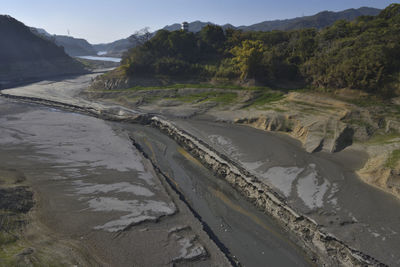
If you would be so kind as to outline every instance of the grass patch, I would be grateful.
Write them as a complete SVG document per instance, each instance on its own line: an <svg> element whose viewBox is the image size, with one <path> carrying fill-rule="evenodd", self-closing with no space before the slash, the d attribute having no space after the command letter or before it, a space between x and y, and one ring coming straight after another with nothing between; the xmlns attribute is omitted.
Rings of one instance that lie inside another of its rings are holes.
<svg viewBox="0 0 400 267"><path fill-rule="evenodd" d="M393 150L390 155L385 164L385 167L392 168L392 169L396 167L397 164L400 159L400 149L395 149L397 150Z"/></svg>
<svg viewBox="0 0 400 267"><path fill-rule="evenodd" d="M400 133L379 133L374 135L366 142L369 144L390 144L395 142L399 142L398 139L399 137L400 139Z"/></svg>
<svg viewBox="0 0 400 267"><path fill-rule="evenodd" d="M259 86L251 87L245 87L237 85L231 85L227 84L217 85L205 83L188 84L184 83L179 83L175 84L162 86L137 86L126 89L121 90L117 90L119 91L132 90L130 91L151 90L172 89L184 89L188 88L201 89L222 89L241 90L263 90L270 89L267 87L257 87Z"/></svg>
<svg viewBox="0 0 400 267"><path fill-rule="evenodd" d="M197 102L199 103L209 101L213 101L219 103L223 105L229 104L235 101L237 97L237 93L209 92L205 92L203 93L186 95L184 96L179 96L175 98L174 99L187 103Z"/></svg>
<svg viewBox="0 0 400 267"><path fill-rule="evenodd" d="M256 98L254 100L250 106L248 107L254 107L259 108L267 104L281 100L284 98L284 94L280 92L268 91L264 91L266 92L262 92L262 94Z"/></svg>
<svg viewBox="0 0 400 267"><path fill-rule="evenodd" d="M348 99L346 98L340 98L340 100L353 104L360 107L365 107L382 106L386 106L387 102L386 104L382 99L379 99L375 97L361 97L359 98Z"/></svg>

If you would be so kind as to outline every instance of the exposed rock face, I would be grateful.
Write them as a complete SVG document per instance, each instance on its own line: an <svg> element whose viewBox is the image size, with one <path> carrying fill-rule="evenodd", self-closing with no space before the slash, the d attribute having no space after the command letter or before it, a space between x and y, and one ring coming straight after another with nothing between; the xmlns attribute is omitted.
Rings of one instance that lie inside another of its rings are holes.
<svg viewBox="0 0 400 267"><path fill-rule="evenodd" d="M272 104L282 111L267 111L252 117L247 113L235 119L234 122L248 125L263 130L284 132L301 141L306 151L311 153L321 151L332 153L338 152L357 143L354 147L366 151L370 157L367 163L358 173L364 181L396 196L400 197L400 166L389 168L386 164L392 151L400 148L398 134L400 130L400 124L395 117L384 116L384 111L358 107L344 102L321 96L295 93L290 93L284 101ZM369 141L374 135L379 137L380 141Z"/></svg>
<svg viewBox="0 0 400 267"><path fill-rule="evenodd" d="M1 61L0 68L0 87L15 82L20 82L26 80L65 74L74 74L86 72L83 65L66 55L63 49L51 42L34 34L31 30L22 23L9 16L2 15L0 18L0 35L8 38L0 38L0 57Z"/></svg>
<svg viewBox="0 0 400 267"><path fill-rule="evenodd" d="M109 79L104 79L106 78L99 76L101 77L96 77L90 87L93 89L108 90L112 90L125 89L130 87L130 83L128 79L116 77Z"/></svg>
<svg viewBox="0 0 400 267"><path fill-rule="evenodd" d="M121 69L116 69L103 76L97 76L90 86L91 89L96 90L117 90L130 88L136 86L163 86L169 82L167 81L155 78L136 78L132 79L126 76ZM191 83L186 80L182 83Z"/></svg>
<svg viewBox="0 0 400 267"><path fill-rule="evenodd" d="M260 117L246 118L240 118L235 120L235 123L246 124L264 130L286 132L302 142L305 149L311 153L323 150L329 152L338 152L352 144L354 133L354 129L339 121L334 121L333 118L324 119L318 118L306 121L292 116L284 115L276 112L272 112L266 115Z"/></svg>
<svg viewBox="0 0 400 267"><path fill-rule="evenodd" d="M398 197L400 196L400 166L398 161L394 166L388 166L387 162L388 162L392 152L400 149L400 142L399 138L394 138L391 140L386 142L386 144L377 143L365 148L368 153L370 157L364 167L357 172L360 177L367 182L381 189Z"/></svg>

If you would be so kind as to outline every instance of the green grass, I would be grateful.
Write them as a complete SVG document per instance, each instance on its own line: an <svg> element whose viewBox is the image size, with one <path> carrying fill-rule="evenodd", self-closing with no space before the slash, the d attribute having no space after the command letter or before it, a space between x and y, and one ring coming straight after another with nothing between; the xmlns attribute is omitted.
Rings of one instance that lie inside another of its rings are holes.
<svg viewBox="0 0 400 267"><path fill-rule="evenodd" d="M280 92L266 91L264 92L262 92L262 94L256 98L254 100L250 106L248 107L254 107L259 108L267 104L274 102L276 102L284 98L284 94Z"/></svg>
<svg viewBox="0 0 400 267"><path fill-rule="evenodd" d="M382 144L390 144L395 142L399 142L398 139L399 137L400 139L400 133L378 133L374 135L366 142L369 144L377 145Z"/></svg>
<svg viewBox="0 0 400 267"><path fill-rule="evenodd" d="M387 104L381 99L379 99L375 97L362 97L358 98L350 99L341 98L339 99L344 101L355 105L361 107L367 107L380 106L384 106Z"/></svg>
<svg viewBox="0 0 400 267"><path fill-rule="evenodd" d="M203 102L209 101L213 101L221 104L224 105L234 102L237 97L237 93L231 93L225 92L227 93L221 92L203 92L205 93L192 94L183 96L179 96L175 98L174 99L187 103L191 103L197 101L200 103Z"/></svg>
<svg viewBox="0 0 400 267"><path fill-rule="evenodd" d="M385 164L385 167L391 168L395 168L397 164L400 159L400 149L395 149L397 150L392 151L390 155Z"/></svg>
<svg viewBox="0 0 400 267"><path fill-rule="evenodd" d="M222 89L241 90L263 90L270 89L267 87L260 87L256 86L252 87L245 87L237 85L223 84L218 85L205 83L188 84L184 83L179 83L175 84L162 86L137 86L122 90L117 91L133 90L131 91L148 90L173 89L183 89L187 88L204 89Z"/></svg>

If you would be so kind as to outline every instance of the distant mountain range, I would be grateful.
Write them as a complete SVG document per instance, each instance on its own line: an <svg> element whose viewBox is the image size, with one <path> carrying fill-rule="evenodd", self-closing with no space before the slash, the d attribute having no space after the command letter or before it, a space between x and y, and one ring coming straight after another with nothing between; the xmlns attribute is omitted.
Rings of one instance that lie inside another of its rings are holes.
<svg viewBox="0 0 400 267"><path fill-rule="evenodd" d="M321 29L331 25L335 22L339 20L346 20L351 21L355 19L360 16L366 15L370 16L374 16L378 15L381 10L379 9L366 7L362 7L357 9L349 9L342 11L338 12L324 11L311 16L298 17L298 18L282 20L266 21L248 26L241 26L237 28L246 31L257 31L286 30L293 30L305 28L314 28Z"/></svg>
<svg viewBox="0 0 400 267"><path fill-rule="evenodd" d="M35 79L47 76L66 74L81 73L86 72L81 64L67 55L64 50L47 39L32 33L31 29L15 19L6 15L0 15L0 36L5 37L0 39L0 88L16 82L20 82L30 79Z"/></svg>
<svg viewBox="0 0 400 267"><path fill-rule="evenodd" d="M110 43L98 44L91 44L84 39L61 35L55 35L49 34L45 29L30 27L33 33L49 40L53 42L59 46L62 46L67 54L73 57L78 56L96 55L100 52L106 52L108 56L112 56L121 57L123 52L127 50L134 45L129 37L115 41Z"/></svg>
<svg viewBox="0 0 400 267"><path fill-rule="evenodd" d="M134 42L133 44L129 37L127 38L126 38L114 41L115 42L100 44L96 44L92 45L94 49L98 52L107 52L107 55L110 56L121 57L123 52L127 51L130 48L134 46Z"/></svg>
<svg viewBox="0 0 400 267"><path fill-rule="evenodd" d="M311 16L307 16L290 19L267 21L262 22L248 26L239 26L237 27L230 24L220 25L225 29L229 28L238 29L245 31L260 31L283 30L291 30L303 28L315 28L320 29L332 25L335 21L343 19L348 20L353 20L358 17L364 15L377 15L380 11L380 9L366 7L362 7L357 9L349 9L338 12L324 11ZM99 52L106 52L108 56L112 56L121 57L123 53L135 45L129 37L109 43L99 44L90 44L84 39L80 39L68 36L58 35L51 35L43 29L35 28L31 28L32 32L49 40L60 46L62 46L67 54L71 56L96 55ZM199 32L204 26L214 23L210 22L196 21L189 23L189 30L193 32ZM180 23L176 23L164 27L163 29L171 31L178 30L182 27Z"/></svg>
<svg viewBox="0 0 400 267"><path fill-rule="evenodd" d="M93 55L97 55L97 52L91 44L84 39L76 38L70 36L58 35L53 35L49 34L46 30L38 28L31 27L32 32L45 38L55 43L59 46L62 46L67 54L71 56L80 56Z"/></svg>
<svg viewBox="0 0 400 267"><path fill-rule="evenodd" d="M230 24L220 25L224 29L228 28L239 29L245 31L261 31L284 30L292 30L304 28L314 28L321 29L331 25L336 21L342 19L351 21L362 15L369 15L373 16L378 15L381 10L379 9L366 7L362 7L357 9L349 9L339 12L323 11L311 16L304 16L291 19L267 21L262 22L248 26L242 26L236 27ZM189 31L194 32L198 32L205 26L209 24L213 24L215 23L207 22L196 21L189 23ZM181 26L180 22L163 27L163 29L170 31L180 30Z"/></svg>

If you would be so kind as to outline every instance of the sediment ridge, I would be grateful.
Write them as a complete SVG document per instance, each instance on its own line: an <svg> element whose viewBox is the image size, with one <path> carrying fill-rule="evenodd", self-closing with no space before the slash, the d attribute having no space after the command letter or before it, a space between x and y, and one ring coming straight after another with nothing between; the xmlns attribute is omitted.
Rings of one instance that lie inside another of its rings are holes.
<svg viewBox="0 0 400 267"><path fill-rule="evenodd" d="M280 225L292 235L296 237L296 242L315 263L321 266L388 266L372 257L351 247L331 234L324 232L318 224L312 219L295 211L295 210L288 206L284 199L277 194L272 188L265 184L260 182L257 178L232 160L216 151L208 145L173 124L167 120L153 114L143 113L128 114L119 110L106 108L103 110L88 106L86 107L38 98L9 95L1 93L1 96L22 101L40 104L69 111L85 114L107 120L146 124L153 126L172 138L186 150L198 159L208 168L225 180L261 210L276 219Z"/></svg>

